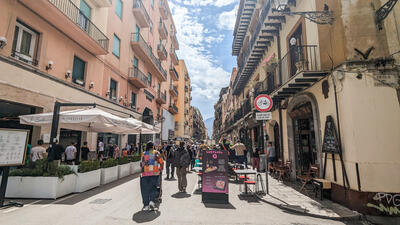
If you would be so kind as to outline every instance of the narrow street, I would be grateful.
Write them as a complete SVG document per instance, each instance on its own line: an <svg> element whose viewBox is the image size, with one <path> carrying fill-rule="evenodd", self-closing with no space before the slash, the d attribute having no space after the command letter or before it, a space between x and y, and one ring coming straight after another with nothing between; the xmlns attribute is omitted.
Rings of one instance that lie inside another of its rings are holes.
<svg viewBox="0 0 400 225"><path fill-rule="evenodd" d="M201 204L201 194L195 193L197 179L195 173L188 173L188 194L177 194L177 180L169 181L163 180L163 201L158 212L141 212L142 207L139 180L135 174L113 183L79 194L74 194L55 200L22 200L26 203L25 207L4 209L0 210L0 220L3 225L19 225L23 224L36 225L68 225L72 224L89 225L117 225L142 223L147 224L269 224L345 224L331 220L325 220L303 216L286 213L276 207L260 202L252 200L240 200L238 196L240 186L231 183L229 187L230 191L230 205Z"/></svg>

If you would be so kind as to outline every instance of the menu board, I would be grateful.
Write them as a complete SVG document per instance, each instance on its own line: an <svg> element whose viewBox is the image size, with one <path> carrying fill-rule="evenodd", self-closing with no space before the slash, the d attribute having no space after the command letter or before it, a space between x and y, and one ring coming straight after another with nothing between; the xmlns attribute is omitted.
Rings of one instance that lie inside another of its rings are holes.
<svg viewBox="0 0 400 225"><path fill-rule="evenodd" d="M1 129L0 130L0 166L14 166L23 165L25 161L25 157L26 153L28 136L29 136L29 130Z"/></svg>
<svg viewBox="0 0 400 225"><path fill-rule="evenodd" d="M202 167L203 165L202 186L202 192L211 193L221 193L228 194L228 183L229 185L227 173L228 169L228 155L227 151L219 150L204 150L202 158L203 162Z"/></svg>
<svg viewBox="0 0 400 225"><path fill-rule="evenodd" d="M325 127L325 130L324 139L322 151L324 152L335 153L339 153L339 147L335 125L332 117L331 116L327 116Z"/></svg>

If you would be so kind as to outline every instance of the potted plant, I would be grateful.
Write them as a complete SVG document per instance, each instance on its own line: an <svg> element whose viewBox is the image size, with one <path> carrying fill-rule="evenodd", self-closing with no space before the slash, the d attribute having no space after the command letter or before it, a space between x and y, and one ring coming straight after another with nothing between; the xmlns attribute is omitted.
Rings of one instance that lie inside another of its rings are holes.
<svg viewBox="0 0 400 225"><path fill-rule="evenodd" d="M131 169L130 173L133 174L140 173L141 171L140 163L141 157L140 155L134 155L130 157L130 162L131 160L130 166L131 164L130 171Z"/></svg>
<svg viewBox="0 0 400 225"><path fill-rule="evenodd" d="M76 175L69 166L63 165L59 166L56 161L48 162L47 159L41 159L22 168L11 170L9 175L6 193L6 198L30 198L53 199L61 197L74 192L76 180Z"/></svg>
<svg viewBox="0 0 400 225"><path fill-rule="evenodd" d="M130 167L131 167L130 163L130 159L127 157L122 157L118 159L118 179L123 178L121 177L125 177L129 175L130 175Z"/></svg>
<svg viewBox="0 0 400 225"><path fill-rule="evenodd" d="M111 158L106 160L101 163L101 184L103 185L109 183L118 179L118 161L115 159Z"/></svg>
<svg viewBox="0 0 400 225"><path fill-rule="evenodd" d="M101 174L100 166L100 162L98 160L95 160L91 161L82 161L78 168L76 184L75 188L75 192L83 192L90 189L100 186Z"/></svg>

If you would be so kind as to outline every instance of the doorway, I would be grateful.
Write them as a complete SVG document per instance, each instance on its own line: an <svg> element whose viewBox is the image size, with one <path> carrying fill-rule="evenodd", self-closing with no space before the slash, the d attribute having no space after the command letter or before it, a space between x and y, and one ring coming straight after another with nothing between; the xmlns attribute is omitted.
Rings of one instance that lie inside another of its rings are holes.
<svg viewBox="0 0 400 225"><path fill-rule="evenodd" d="M273 130L274 128L274 145L276 153L277 157L283 160L283 156L282 152L283 153L280 148L280 138L279 127L278 123L275 123Z"/></svg>
<svg viewBox="0 0 400 225"><path fill-rule="evenodd" d="M288 45L290 49L290 77L295 75L296 74L298 70L297 63L302 61L304 57L303 47L302 46L304 42L303 39L303 29L302 24L301 22L294 32L289 38L289 45Z"/></svg>
<svg viewBox="0 0 400 225"><path fill-rule="evenodd" d="M315 134L314 127L314 120L312 110L312 106L310 102L307 103L299 105L290 112L290 115L293 121L294 135L295 149L296 171L301 174L309 170L310 165L318 164L318 154L316 144Z"/></svg>

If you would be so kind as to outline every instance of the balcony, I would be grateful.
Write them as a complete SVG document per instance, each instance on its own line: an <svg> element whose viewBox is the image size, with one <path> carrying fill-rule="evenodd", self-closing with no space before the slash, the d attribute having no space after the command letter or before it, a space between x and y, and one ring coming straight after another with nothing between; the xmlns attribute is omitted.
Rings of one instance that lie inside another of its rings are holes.
<svg viewBox="0 0 400 225"><path fill-rule="evenodd" d="M171 57L172 62L174 65L178 65L179 63L179 59L175 51L175 50L171 44L170 58Z"/></svg>
<svg viewBox="0 0 400 225"><path fill-rule="evenodd" d="M144 88L148 86L148 77L141 71L136 67L130 67L129 70L128 79L130 83L140 89L140 88Z"/></svg>
<svg viewBox="0 0 400 225"><path fill-rule="evenodd" d="M133 13L136 19L138 25L143 28L146 28L150 26L151 21L150 17L145 8L142 2L142 0L134 0L133 9Z"/></svg>
<svg viewBox="0 0 400 225"><path fill-rule="evenodd" d="M178 81L179 80L179 76L175 68L173 68L175 67L171 65L169 71L171 76L174 81Z"/></svg>
<svg viewBox="0 0 400 225"><path fill-rule="evenodd" d="M21 0L20 2L46 20L58 29L94 55L106 55L108 52L109 40L105 34L88 18L84 16L73 2L69 0L59 1L61 0Z"/></svg>
<svg viewBox="0 0 400 225"><path fill-rule="evenodd" d="M276 68L276 72L279 76L279 81L274 83L277 88L271 92L271 96L274 101L278 101L283 100L296 94L306 89L322 79L329 73L325 71L321 71L317 55L319 51L317 45L304 45L300 46L292 46L287 54L281 59L279 63L281 65ZM279 72L279 67L282 69Z"/></svg>
<svg viewBox="0 0 400 225"><path fill-rule="evenodd" d="M159 9L162 19L166 20L167 18L168 20L168 9L165 2L163 1L165 0L160 0L159 3L160 3L159 5Z"/></svg>
<svg viewBox="0 0 400 225"><path fill-rule="evenodd" d="M159 104L166 104L166 95L160 91L159 90L156 98L156 102Z"/></svg>
<svg viewBox="0 0 400 225"><path fill-rule="evenodd" d="M164 46L163 45L159 43L157 47L157 51L158 55L161 60L166 60L168 55L168 54Z"/></svg>
<svg viewBox="0 0 400 225"><path fill-rule="evenodd" d="M189 102L189 98L186 97L184 101L186 102L184 103L188 103Z"/></svg>
<svg viewBox="0 0 400 225"><path fill-rule="evenodd" d="M111 7L112 5L112 1L110 0L89 0L89 2L90 2L96 6L97 7Z"/></svg>
<svg viewBox="0 0 400 225"><path fill-rule="evenodd" d="M143 61L149 65L150 65L150 68L155 75L162 81L166 81L167 77L167 72L162 68L160 60L156 58L152 52L151 53L150 48L143 38L140 34L141 33L132 33L131 36L131 45L134 51Z"/></svg>
<svg viewBox="0 0 400 225"><path fill-rule="evenodd" d="M161 21L159 23L158 29L160 36L162 40L166 40L168 36L168 32L166 26L165 28L165 24Z"/></svg>
<svg viewBox="0 0 400 225"><path fill-rule="evenodd" d="M232 45L232 55L238 56L240 52L243 42L244 39L248 30L249 25L251 21L256 5L256 0L242 0L240 3L237 15L236 22L234 30L234 39Z"/></svg>
<svg viewBox="0 0 400 225"><path fill-rule="evenodd" d="M175 86L171 84L170 90L169 90L171 95L175 97L178 97L178 93L179 93L176 86Z"/></svg>
<svg viewBox="0 0 400 225"><path fill-rule="evenodd" d="M172 42L173 45L175 50L179 50L179 44L177 39L176 34L175 32L170 32L170 34Z"/></svg>
<svg viewBox="0 0 400 225"><path fill-rule="evenodd" d="M178 113L178 109L176 105L174 104L170 105L169 106L169 112L173 114L177 114ZM175 127L177 127L176 125Z"/></svg>

